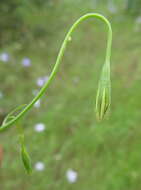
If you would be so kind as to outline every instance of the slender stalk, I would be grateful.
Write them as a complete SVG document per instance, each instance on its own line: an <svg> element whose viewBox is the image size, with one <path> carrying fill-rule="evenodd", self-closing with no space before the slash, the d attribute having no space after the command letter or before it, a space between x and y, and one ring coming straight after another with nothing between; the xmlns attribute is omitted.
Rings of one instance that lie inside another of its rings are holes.
<svg viewBox="0 0 141 190"><path fill-rule="evenodd" d="M32 108L32 107L39 99L44 93L47 89L51 83L55 76L58 70L58 68L61 62L61 60L64 54L67 44L69 41L70 37L71 37L73 32L81 22L89 18L97 18L101 20L107 25L108 29L108 36L106 52L105 63L110 65L111 48L112 38L112 31L110 22L106 19L103 15L95 13L88 13L78 19L72 26L66 35L66 36L63 42L58 55L56 61L55 65L50 75L49 79L41 89L39 92L27 106L15 117L8 122L3 124L0 128L0 132L8 128L17 122L20 118L24 116L24 114Z"/></svg>

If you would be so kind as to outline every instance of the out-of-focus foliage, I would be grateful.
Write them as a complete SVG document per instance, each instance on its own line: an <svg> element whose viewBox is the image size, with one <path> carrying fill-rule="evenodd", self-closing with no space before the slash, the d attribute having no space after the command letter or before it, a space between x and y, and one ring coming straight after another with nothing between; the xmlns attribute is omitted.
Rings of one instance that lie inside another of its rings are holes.
<svg viewBox="0 0 141 190"><path fill-rule="evenodd" d="M135 14L141 14L141 0L128 0L127 3L127 9L130 13Z"/></svg>
<svg viewBox="0 0 141 190"><path fill-rule="evenodd" d="M39 6L40 7L46 6L49 2L52 2L50 0L32 0L30 1L31 4L35 5L35 6ZM52 1L54 1L52 0Z"/></svg>
<svg viewBox="0 0 141 190"><path fill-rule="evenodd" d="M6 45L14 41L22 43L26 43L36 39L37 40L41 38L39 37L44 37L49 32L50 28L47 24L48 20L46 19L47 17L48 12L52 11L52 18L48 19L52 19L54 16L56 9L54 11L54 7L56 7L59 9L62 5L68 5L72 3L77 7L79 3L81 5L80 0L73 0L69 1L63 0L22 0L23 1L17 0L1 0L0 3L0 29L1 27L0 34L1 37L0 42L0 46ZM141 13L141 0L90 0L89 3L91 6L91 8L96 8L99 6L105 6L113 12L124 8L126 11L126 8L129 13L136 15L140 13ZM82 8L83 7L85 7L86 2L83 2Z"/></svg>
<svg viewBox="0 0 141 190"><path fill-rule="evenodd" d="M28 39L29 35L28 34L29 30L33 36L35 33L36 37L37 37L39 33L42 33L43 29L39 27L38 26L38 31L35 30L35 27L29 27L27 22L29 14L31 14L30 15L35 13L35 10L41 10L43 7L47 9L48 4L52 1L50 0L33 0L29 1L25 0L22 1L18 0L1 0L0 3L0 29L1 27L0 34L1 38L0 41L0 46L11 42L12 41L16 40L17 41L24 39Z"/></svg>
<svg viewBox="0 0 141 190"><path fill-rule="evenodd" d="M16 0L1 0L0 3L0 34L1 38L0 43L1 44L8 42L10 40L16 39L18 35L19 31L20 29L21 31L22 23L22 19L20 15L18 13L18 8L22 5L22 1Z"/></svg>

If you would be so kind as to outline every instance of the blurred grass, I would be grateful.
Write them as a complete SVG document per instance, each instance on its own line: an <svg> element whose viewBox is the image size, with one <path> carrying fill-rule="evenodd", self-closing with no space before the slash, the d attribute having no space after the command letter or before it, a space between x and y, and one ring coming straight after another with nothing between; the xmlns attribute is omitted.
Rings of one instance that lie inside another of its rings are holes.
<svg viewBox="0 0 141 190"><path fill-rule="evenodd" d="M94 110L95 96L100 69L104 61L106 40L105 27L100 21L92 19L84 23L76 30L68 47L56 78L53 82L48 91L41 100L41 107L32 109L26 116L22 123L25 128L27 146L32 158L33 166L38 161L43 161L45 164L45 170L41 172L34 171L32 176L26 175L19 158L19 150L17 134L15 127L1 135L0 143L4 148L4 156L3 165L0 171L0 190L25 190L29 189L40 190L44 189L55 190L79 190L88 190L92 189L101 190L141 190L140 177L140 172L141 168L140 161L141 135L140 129L141 87L140 89L141 77L140 55L141 47L141 37L139 33L134 31L135 21L125 15L110 15L107 10L102 7L96 9L86 2L82 6L82 1L78 1L70 3L64 3L55 5L47 11L38 12L39 17L34 17L33 13L27 18L30 26L38 18L41 25L46 25L48 32L44 38L39 40L33 39L32 43L21 46L19 42L3 48L2 52L5 51L10 53L12 60L8 63L0 63L1 67L0 84L4 97L1 101L1 111L5 114L16 106L30 101L33 97L32 90L39 89L36 84L37 77L49 75L54 65L57 54L61 43L66 33L73 22L81 15L88 12L99 12L107 15L112 23L114 36L112 55L112 103L110 117L100 124L95 121ZM78 172L78 181L74 184L69 184L66 178L66 172L68 168L72 168ZM42 122L46 124L46 130L42 134L34 132L34 124ZM23 68L20 63L23 57L29 57L32 61L32 66L29 68ZM56 160L57 155L61 156L61 160Z"/></svg>

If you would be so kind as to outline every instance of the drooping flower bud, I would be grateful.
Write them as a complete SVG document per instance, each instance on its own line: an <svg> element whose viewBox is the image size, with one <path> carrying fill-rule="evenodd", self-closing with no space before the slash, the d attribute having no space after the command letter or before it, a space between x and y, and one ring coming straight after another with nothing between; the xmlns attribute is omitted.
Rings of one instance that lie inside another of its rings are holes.
<svg viewBox="0 0 141 190"><path fill-rule="evenodd" d="M99 83L96 99L96 116L98 120L102 120L107 112L107 111L109 108L111 100L111 89L110 72L110 64L106 64L108 63L104 64L101 75L99 82Z"/></svg>
<svg viewBox="0 0 141 190"><path fill-rule="evenodd" d="M21 135L20 137L21 149L21 156L23 163L24 166L28 174L31 174L32 172L31 162L30 157L28 153L24 144L24 136Z"/></svg>

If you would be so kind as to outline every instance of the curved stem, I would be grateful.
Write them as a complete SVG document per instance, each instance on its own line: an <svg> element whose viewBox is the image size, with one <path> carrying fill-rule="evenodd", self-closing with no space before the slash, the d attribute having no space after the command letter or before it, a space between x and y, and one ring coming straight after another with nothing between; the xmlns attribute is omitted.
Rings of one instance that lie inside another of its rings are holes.
<svg viewBox="0 0 141 190"><path fill-rule="evenodd" d="M90 18L94 17L99 19L103 21L107 25L108 29L108 36L107 45L105 61L106 64L110 64L111 49L112 39L112 31L110 22L103 16L101 14L93 13L88 13L78 19L72 26L68 32L63 42L58 55L57 58L56 63L50 75L49 79L41 89L39 92L27 106L13 119L0 127L0 132L14 124L35 104L44 93L45 91L49 86L51 82L54 78L58 69L59 66L61 62L61 60L64 54L66 47L67 44L72 34L75 29L82 21L87 19Z"/></svg>

